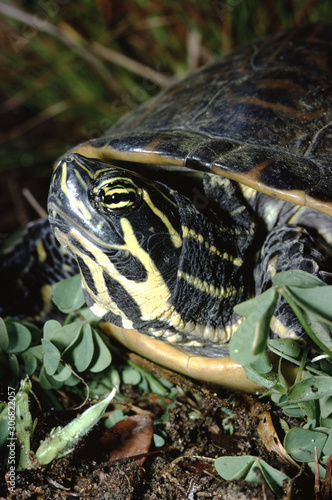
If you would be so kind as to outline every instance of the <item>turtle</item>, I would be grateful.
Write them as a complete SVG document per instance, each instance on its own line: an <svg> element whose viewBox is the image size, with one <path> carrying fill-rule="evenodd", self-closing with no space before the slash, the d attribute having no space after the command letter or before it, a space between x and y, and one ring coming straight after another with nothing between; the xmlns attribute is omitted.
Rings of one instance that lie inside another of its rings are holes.
<svg viewBox="0 0 332 500"><path fill-rule="evenodd" d="M202 380L213 380L230 387L250 390L257 386L247 380L238 364L229 359L228 342L243 320L234 310L235 305L261 293L271 286L273 276L280 271L300 269L330 283L332 248L332 172L331 153L332 125L332 26L326 22L294 28L258 41L235 51L197 70L123 118L102 137L80 144L61 157L54 166L48 200L48 217L52 234L44 222L40 223L43 232L55 243L54 236L66 251L57 250L57 259L70 255L81 274L83 291L88 305L96 315L104 320L104 328L130 348L152 359ZM302 327L285 301L280 297L270 327L271 336L298 338L303 335Z"/></svg>

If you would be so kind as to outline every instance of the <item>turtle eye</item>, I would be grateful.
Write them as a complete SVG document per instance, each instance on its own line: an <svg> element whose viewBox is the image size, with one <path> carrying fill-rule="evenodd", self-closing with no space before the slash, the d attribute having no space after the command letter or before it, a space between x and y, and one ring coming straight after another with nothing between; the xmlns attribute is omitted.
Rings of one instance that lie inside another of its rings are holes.
<svg viewBox="0 0 332 500"><path fill-rule="evenodd" d="M130 211L135 208L140 198L140 189L128 179L120 181L116 180L112 182L107 182L102 184L95 193L94 200L100 209L107 212L110 212L121 215Z"/></svg>

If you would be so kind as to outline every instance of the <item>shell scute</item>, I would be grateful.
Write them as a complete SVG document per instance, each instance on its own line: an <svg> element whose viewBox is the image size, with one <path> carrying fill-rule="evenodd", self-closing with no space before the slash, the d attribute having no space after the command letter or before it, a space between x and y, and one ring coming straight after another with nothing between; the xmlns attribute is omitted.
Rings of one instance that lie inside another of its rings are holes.
<svg viewBox="0 0 332 500"><path fill-rule="evenodd" d="M331 163L332 137L332 25L325 23L295 28L243 48L193 73L118 122L109 132L107 138L90 142L87 151L98 150L97 157L107 160L114 159L143 163L186 167L196 170L209 170L244 183L260 191L300 204L305 204L332 215Z"/></svg>

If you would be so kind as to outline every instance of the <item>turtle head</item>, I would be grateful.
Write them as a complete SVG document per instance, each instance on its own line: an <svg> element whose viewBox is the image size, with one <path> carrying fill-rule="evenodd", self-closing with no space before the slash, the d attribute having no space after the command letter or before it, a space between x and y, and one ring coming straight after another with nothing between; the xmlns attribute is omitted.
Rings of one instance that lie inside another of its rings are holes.
<svg viewBox="0 0 332 500"><path fill-rule="evenodd" d="M157 336L169 341L196 346L203 344L219 344L228 339L233 329L232 307L238 300L239 289L233 285L242 262L234 253L234 235L217 222L216 214L207 207L203 214L190 199L164 183L154 182L124 168L74 153L61 159L53 172L48 203L50 225L55 235L62 245L75 255L82 277L82 283L87 303L95 314L117 325Z"/></svg>
<svg viewBox="0 0 332 500"><path fill-rule="evenodd" d="M182 244L180 220L176 205L170 192L161 184L156 183L152 185L149 181L136 174L122 168L76 154L72 154L61 159L55 168L51 183L48 204L50 225L59 242L75 256L80 270L87 303L97 315L123 327L141 329L147 326L158 330L167 328L167 319L170 313L170 290L174 288Z"/></svg>

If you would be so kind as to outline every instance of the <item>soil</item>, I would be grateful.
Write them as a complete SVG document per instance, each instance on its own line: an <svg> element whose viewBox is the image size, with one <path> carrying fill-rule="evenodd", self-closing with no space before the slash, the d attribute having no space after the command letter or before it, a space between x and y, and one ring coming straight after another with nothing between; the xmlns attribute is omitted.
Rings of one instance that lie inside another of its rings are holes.
<svg viewBox="0 0 332 500"><path fill-rule="evenodd" d="M253 455L263 458L272 466L295 478L291 483L285 486L282 498L286 499L315 498L313 482L306 474L282 463L278 455L268 450L257 431L260 413L269 414L276 424L280 416L277 409L272 410L268 398L264 403L256 396L231 393L215 387L203 387L172 373L172 379L177 381L179 396L176 403L168 410L169 418L165 428L168 436L165 445L159 449L151 445L149 452L130 458L124 458L110 462L108 458L108 452L99 441L106 429L101 421L89 434L79 441L73 452L43 467L16 473L16 493L10 496L4 480L0 489L0 498L29 499L57 499L78 498L123 500L140 499L144 500L257 499L271 500L276 498L257 470L257 478L262 479L262 485L240 481L224 481L217 473L212 459L229 455ZM148 412L155 419L159 419L169 403L167 399L151 394L140 394L133 386L122 386L122 393L131 399L132 413ZM43 439L54 425L64 424L73 418L73 412L54 413L38 421L36 440ZM228 428L223 427L223 419L229 415ZM233 428L233 434L229 433L229 426Z"/></svg>

